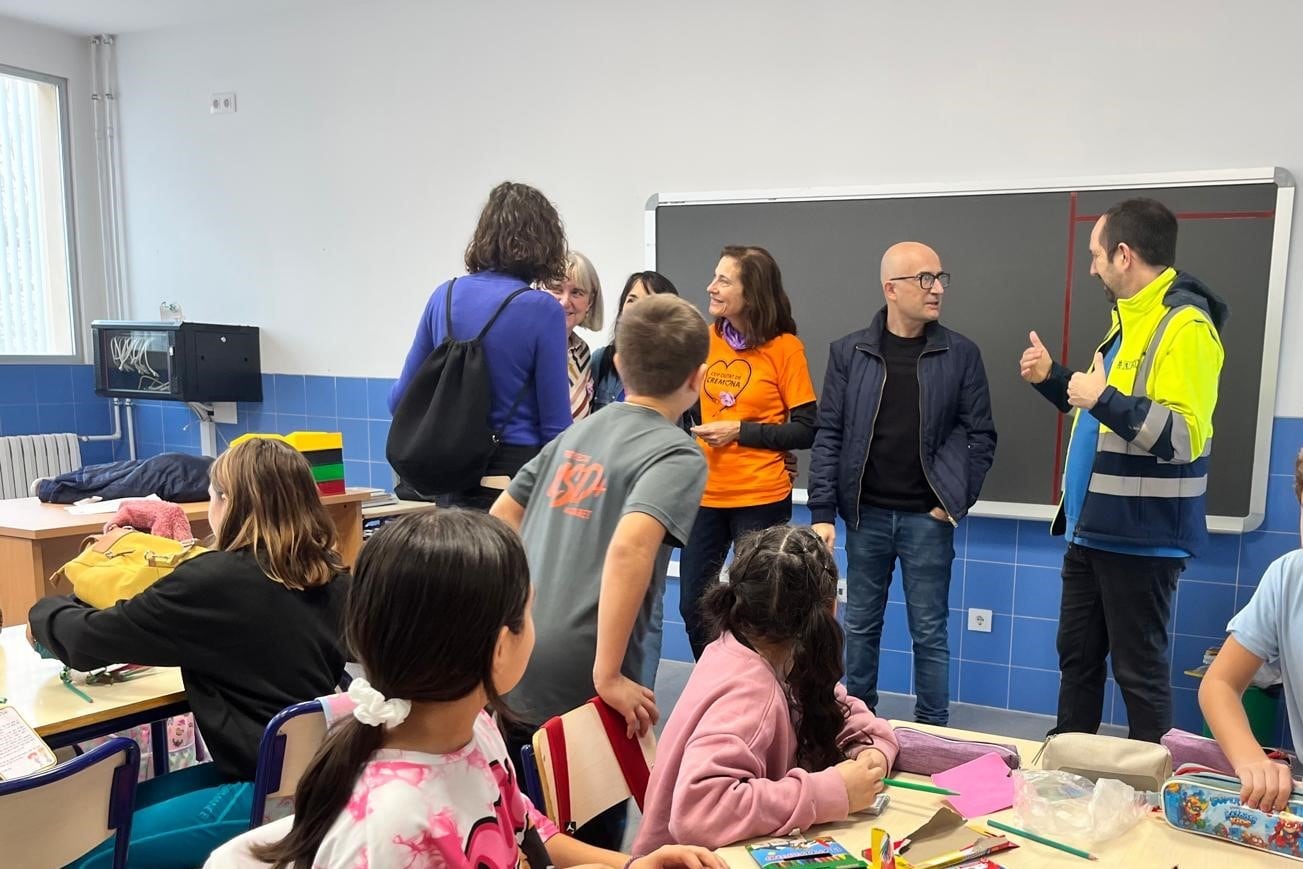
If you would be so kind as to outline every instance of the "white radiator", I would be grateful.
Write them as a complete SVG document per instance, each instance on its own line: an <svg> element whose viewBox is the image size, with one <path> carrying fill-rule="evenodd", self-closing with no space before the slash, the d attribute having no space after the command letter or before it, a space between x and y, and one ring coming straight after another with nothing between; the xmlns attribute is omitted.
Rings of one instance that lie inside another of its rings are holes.
<svg viewBox="0 0 1303 869"><path fill-rule="evenodd" d="M80 447L77 435L69 433L0 437L0 498L17 498L30 496L32 483L39 478L52 477L81 467Z"/></svg>

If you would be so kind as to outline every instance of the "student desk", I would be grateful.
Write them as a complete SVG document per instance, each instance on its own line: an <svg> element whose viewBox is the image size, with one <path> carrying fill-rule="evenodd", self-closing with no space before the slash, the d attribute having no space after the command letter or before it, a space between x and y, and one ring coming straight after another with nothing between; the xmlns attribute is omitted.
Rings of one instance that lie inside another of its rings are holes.
<svg viewBox="0 0 1303 869"><path fill-rule="evenodd" d="M101 532L111 514L76 515L68 512L63 505L44 504L35 498L0 500L0 611L8 622L26 621L28 610L38 599L48 594L72 592L69 587L49 585L48 579L53 572L77 555L85 536ZM370 495L370 489L350 489L343 494L322 496L322 501L337 530L339 551L346 565L352 565L362 545L362 504ZM207 518L208 501L181 504L197 537L202 538L211 533Z"/></svg>
<svg viewBox="0 0 1303 869"><path fill-rule="evenodd" d="M1075 867L1081 869L1096 867L1130 867L1148 869L1215 869L1292 866L1290 861L1236 845L1173 829L1157 814L1142 820L1117 841L1087 847L1099 859L1096 863L991 828L992 834L1005 835L1020 847L992 856L993 861L1010 869L1022 867ZM881 816L822 826L806 833L814 835L830 835L857 857L870 845L872 827L882 827L898 840L927 821L941 805L943 796L890 787L891 805ZM1040 746L1040 742L893 720L892 725L928 730L952 737L1016 745L1024 767L1029 767ZM759 869L749 854L741 845L720 849L718 854L733 869ZM989 816L1020 827L1012 808ZM929 782L927 777L901 773L902 779ZM752 841L766 841L771 836Z"/></svg>
<svg viewBox="0 0 1303 869"><path fill-rule="evenodd" d="M126 682L108 685L76 685L95 701L88 703L61 682L59 674L63 666L58 660L40 658L26 640L26 624L4 628L0 633L0 694L53 749L118 731L144 723L151 723L189 711L179 669L160 667ZM153 730L153 748L156 765L166 772L167 750L163 726L155 726Z"/></svg>

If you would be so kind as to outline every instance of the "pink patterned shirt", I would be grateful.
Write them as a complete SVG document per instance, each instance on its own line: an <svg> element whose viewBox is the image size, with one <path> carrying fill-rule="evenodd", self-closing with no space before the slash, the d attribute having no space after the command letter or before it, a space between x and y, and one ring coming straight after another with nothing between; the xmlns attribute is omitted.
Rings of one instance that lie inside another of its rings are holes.
<svg viewBox="0 0 1303 869"><path fill-rule="evenodd" d="M483 867L487 869L515 869L522 851L535 869L551 864L541 844L558 832L554 824L534 808L519 786L502 737L489 715L485 712L476 720L472 742L458 751L442 755L386 749L379 750L364 767L346 807L326 835L312 865L318 869L424 869L428 867ZM251 867L263 865L249 860L248 847L255 842L275 841L289 831L292 817L245 834L214 853L213 858L236 858L230 862L209 860L209 867Z"/></svg>

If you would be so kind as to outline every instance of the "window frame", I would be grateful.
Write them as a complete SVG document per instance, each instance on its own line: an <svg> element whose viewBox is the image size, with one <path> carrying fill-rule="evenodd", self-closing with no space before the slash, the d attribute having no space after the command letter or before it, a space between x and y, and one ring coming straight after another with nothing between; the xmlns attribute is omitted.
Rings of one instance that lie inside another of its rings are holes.
<svg viewBox="0 0 1303 869"><path fill-rule="evenodd" d="M74 183L69 99L67 78L0 63L0 74L53 86L56 90L59 115L59 128L65 234L64 255L68 277L68 290L69 324L71 331L71 354L0 354L0 364L75 364L83 362L82 312Z"/></svg>

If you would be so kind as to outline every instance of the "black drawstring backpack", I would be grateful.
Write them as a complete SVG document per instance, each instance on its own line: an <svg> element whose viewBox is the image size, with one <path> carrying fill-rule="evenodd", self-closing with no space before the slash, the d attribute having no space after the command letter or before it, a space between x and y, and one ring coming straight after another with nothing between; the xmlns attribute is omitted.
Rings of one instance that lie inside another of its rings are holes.
<svg viewBox="0 0 1303 869"><path fill-rule="evenodd" d="M424 496L460 492L478 485L501 442L501 431L495 431L488 422L492 403L492 388L482 341L509 303L530 288L525 286L511 293L472 340L455 340L452 323L452 294L456 279L447 288L445 337L420 366L397 404L386 445L387 460L400 477ZM510 420L531 382L527 380L513 401L503 424Z"/></svg>

